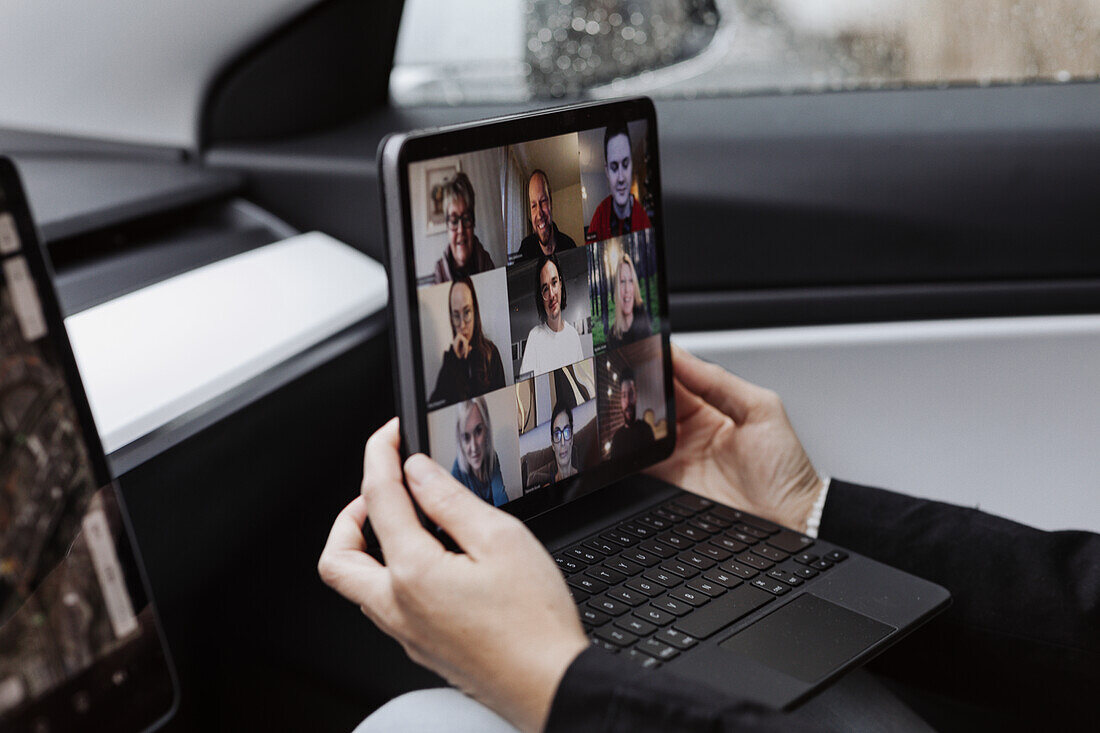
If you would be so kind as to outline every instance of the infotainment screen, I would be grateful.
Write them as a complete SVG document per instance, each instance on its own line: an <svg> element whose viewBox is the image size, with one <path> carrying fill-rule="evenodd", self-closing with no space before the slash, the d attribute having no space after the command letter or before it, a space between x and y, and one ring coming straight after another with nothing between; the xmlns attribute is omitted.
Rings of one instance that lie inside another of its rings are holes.
<svg viewBox="0 0 1100 733"><path fill-rule="evenodd" d="M403 272L403 287L394 287L394 327L410 334L411 369L398 368L403 421L418 420L421 430L403 430L411 450L424 450L481 499L524 515L549 506L634 472L668 454L674 441L667 317L655 120L647 99L549 112L406 137L386 145L392 165L383 174L400 181L397 192L387 188L387 206L400 199L403 225L399 252L391 218L391 283Z"/></svg>
<svg viewBox="0 0 1100 733"><path fill-rule="evenodd" d="M121 501L111 481L72 358L39 246L13 168L0 158L0 728L7 730L147 730L170 715L175 699L174 680Z"/></svg>

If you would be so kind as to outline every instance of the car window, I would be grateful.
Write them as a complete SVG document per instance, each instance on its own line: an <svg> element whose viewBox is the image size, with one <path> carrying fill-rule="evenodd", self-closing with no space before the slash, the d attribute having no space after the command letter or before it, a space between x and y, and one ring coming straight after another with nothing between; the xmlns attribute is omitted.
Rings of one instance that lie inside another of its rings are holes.
<svg viewBox="0 0 1100 733"><path fill-rule="evenodd" d="M427 0L406 0L391 83L391 95L397 105L502 102L550 98L603 97L642 93L660 97L721 96L752 93L1094 80L1100 70L1100 0L631 0L479 0L445 5Z"/></svg>

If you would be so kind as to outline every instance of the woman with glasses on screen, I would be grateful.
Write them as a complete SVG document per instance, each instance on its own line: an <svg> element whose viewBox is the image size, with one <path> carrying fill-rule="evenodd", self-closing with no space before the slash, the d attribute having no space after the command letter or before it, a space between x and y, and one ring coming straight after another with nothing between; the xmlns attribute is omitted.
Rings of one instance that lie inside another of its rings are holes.
<svg viewBox="0 0 1100 733"><path fill-rule="evenodd" d="M475 196L472 184L465 173L460 172L443 185L443 207L448 237L448 243L443 255L437 262L433 273L434 283L449 282L459 275L471 275L490 270L496 266L474 232L475 218Z"/></svg>
<svg viewBox="0 0 1100 733"><path fill-rule="evenodd" d="M476 292L472 281L467 275L460 275L451 282L448 299L449 315L453 341L443 355L443 361L428 403L435 405L452 403L489 392L506 386L503 364L497 347L484 335Z"/></svg>
<svg viewBox="0 0 1100 733"><path fill-rule="evenodd" d="M499 459L494 449L491 422L485 399L481 396L458 404L456 411L456 439L458 447L457 454L451 473L461 483L482 499L499 507L508 501L503 482Z"/></svg>
<svg viewBox="0 0 1100 733"><path fill-rule="evenodd" d="M625 344L647 337L651 334L651 325L649 316L643 304L640 286L632 260L625 250L617 261L617 266L614 272L614 288L613 293L615 309L614 319L608 331L608 348L613 349Z"/></svg>
<svg viewBox="0 0 1100 733"><path fill-rule="evenodd" d="M568 478L578 473L579 467L574 464L573 445L574 439L572 411L567 404L556 403L552 412L552 417L550 422L551 446L553 450L556 466L553 481L559 481Z"/></svg>

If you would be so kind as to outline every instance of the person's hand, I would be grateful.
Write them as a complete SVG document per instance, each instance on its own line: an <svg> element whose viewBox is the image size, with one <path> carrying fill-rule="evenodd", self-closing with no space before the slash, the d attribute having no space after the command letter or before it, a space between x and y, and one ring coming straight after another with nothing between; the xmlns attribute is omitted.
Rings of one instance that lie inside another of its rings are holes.
<svg viewBox="0 0 1100 733"><path fill-rule="evenodd" d="M465 336L460 333L457 333L453 341L452 348L456 356L460 359L465 359L468 355L470 351L470 342Z"/></svg>
<svg viewBox="0 0 1100 733"><path fill-rule="evenodd" d="M420 525L402 480L397 419L393 419L371 437L366 446L362 493L338 515L318 565L322 580L354 603L383 631L398 640L410 657L525 730L542 729L559 682L574 658L589 645L573 602L554 560L519 520L483 502L428 457L418 453L404 462L408 488L424 513L446 531L466 554L451 553ZM366 554L362 527L368 515L382 549L385 565Z"/></svg>
<svg viewBox="0 0 1100 733"><path fill-rule="evenodd" d="M649 470L650 474L697 494L736 507L802 532L822 482L793 429L779 397L775 392L752 384L735 376L718 366L702 361L680 347L672 346L677 428L677 444L671 457Z"/></svg>

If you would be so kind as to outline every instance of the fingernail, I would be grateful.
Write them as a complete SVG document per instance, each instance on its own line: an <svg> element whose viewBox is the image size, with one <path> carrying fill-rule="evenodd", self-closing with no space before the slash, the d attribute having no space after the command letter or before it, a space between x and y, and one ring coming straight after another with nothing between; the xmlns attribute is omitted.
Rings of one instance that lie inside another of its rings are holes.
<svg viewBox="0 0 1100 733"><path fill-rule="evenodd" d="M406 461L405 468L406 476L409 480L418 482L426 479L434 472L436 465L433 461L424 454L415 454Z"/></svg>

